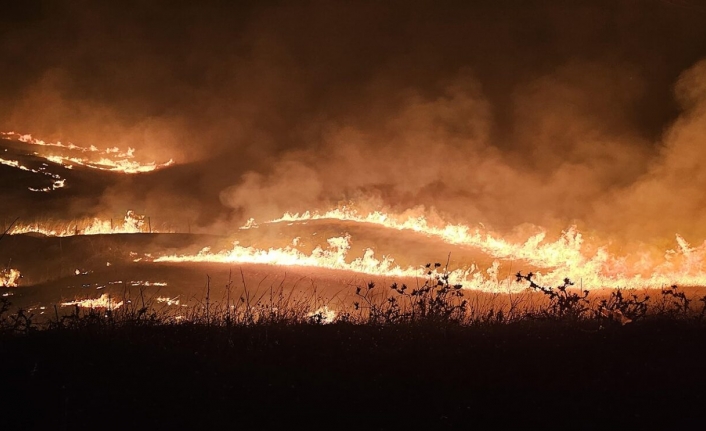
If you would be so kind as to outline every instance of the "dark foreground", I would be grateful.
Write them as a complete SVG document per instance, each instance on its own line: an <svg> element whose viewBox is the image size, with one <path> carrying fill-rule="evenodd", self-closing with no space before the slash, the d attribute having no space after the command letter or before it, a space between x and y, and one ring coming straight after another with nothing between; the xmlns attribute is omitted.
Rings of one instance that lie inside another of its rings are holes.
<svg viewBox="0 0 706 431"><path fill-rule="evenodd" d="M606 425L613 429L650 425L663 427L704 426L706 398L706 325L692 321L653 320L606 327L548 322L527 322L480 327L389 326L383 327L344 324L263 326L226 328L191 325L45 330L0 339L2 429L283 429L301 425L311 429L465 429L545 426L578 429Z"/></svg>

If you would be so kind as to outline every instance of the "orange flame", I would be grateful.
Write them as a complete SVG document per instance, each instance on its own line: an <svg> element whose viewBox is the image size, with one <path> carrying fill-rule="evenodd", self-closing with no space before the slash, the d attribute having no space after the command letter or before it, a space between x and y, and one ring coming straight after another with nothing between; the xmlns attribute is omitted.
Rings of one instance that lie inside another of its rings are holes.
<svg viewBox="0 0 706 431"><path fill-rule="evenodd" d="M320 323L325 324L331 323L337 318L337 313L325 305L319 308L315 311L308 313L306 316L313 319Z"/></svg>
<svg viewBox="0 0 706 431"><path fill-rule="evenodd" d="M0 271L0 286L5 287L18 287L17 281L21 278L21 274L19 270L11 268Z"/></svg>
<svg viewBox="0 0 706 431"><path fill-rule="evenodd" d="M402 277L414 277L420 275L420 269L410 268L402 268L394 264L394 260L387 256L377 259L371 249L367 249L362 257L357 258L350 262L345 261L350 247L350 236L336 237L327 239L328 248L316 247L311 254L307 255L296 249L296 238L292 245L282 248L271 248L266 250L241 246L236 242L231 250L222 251L218 253L211 253L208 246L195 255L178 255L162 256L152 260L156 262L202 262L245 263L293 266L304 266L346 270L368 274L384 274Z"/></svg>
<svg viewBox="0 0 706 431"><path fill-rule="evenodd" d="M78 306L84 308L89 308L93 309L96 308L117 309L123 306L123 301L116 301L108 294L103 293L99 298L93 299L87 299L65 302L60 305L65 306Z"/></svg>
<svg viewBox="0 0 706 431"><path fill-rule="evenodd" d="M12 167L25 171L41 174L50 177L53 181L51 186L39 189L31 187L27 188L31 191L38 192L47 192L59 189L65 187L65 179L63 179L57 174L53 174L47 171L46 170L47 165L45 164L41 167L37 169L32 168L22 165L19 161L0 158L0 164Z"/></svg>
<svg viewBox="0 0 706 431"><path fill-rule="evenodd" d="M520 290L524 287L511 282L514 278L508 268L506 277L499 277L503 263L519 261L539 269L535 272L537 282L547 285L559 285L568 276L584 289L615 288L659 288L673 284L688 286L706 286L706 273L704 266L706 259L706 243L693 248L680 235L676 236L677 247L664 252L663 256L635 255L618 256L610 253L606 247L587 247L581 234L575 226L566 229L556 241L547 241L543 231L515 244L487 230L473 229L466 225L442 223L438 226L430 224L423 216L404 217L378 211L363 215L344 207L323 213L286 214L282 217L265 223L300 222L328 219L373 224L389 229L406 230L439 239L448 244L480 250L495 260L490 267L482 269L470 261L467 267L450 272L450 282L469 288L490 291ZM263 249L243 246L236 242L232 249L214 253L207 248L194 255L172 255L155 258L155 262L201 262L248 263L290 266L302 266L351 271L364 274L398 277L422 277L430 275L424 268L402 267L395 264L392 257L386 255L379 259L368 248L360 258L348 259L351 236L328 238L328 248L317 247L309 255L297 249L297 238L288 247ZM257 224L251 218L241 229L257 228Z"/></svg>
<svg viewBox="0 0 706 431"><path fill-rule="evenodd" d="M20 141L28 144L40 146L50 150L54 148L79 152L94 155L90 157L73 157L54 154L40 155L48 160L71 169L75 164L95 169L131 174L149 172L175 164L173 159L161 164L156 162L141 163L134 160L135 148L128 148L127 152L122 152L116 147L100 150L96 146L82 147L72 143L64 144L60 142L46 142L40 139L35 139L29 134L23 134L12 132L0 132L0 136Z"/></svg>
<svg viewBox="0 0 706 431"><path fill-rule="evenodd" d="M79 227L78 223L65 223L51 224L47 223L19 224L15 225L9 233L13 235L31 233L39 233L47 236L64 237L78 235L119 234L130 233L146 233L145 220L145 216L136 214L133 210L128 210L122 222L121 223L95 218L85 226ZM152 229L151 233L159 233L159 231Z"/></svg>
<svg viewBox="0 0 706 431"><path fill-rule="evenodd" d="M173 298L165 297L157 297L156 300L159 303L163 303L169 306L183 306L185 307L187 305L182 305L180 299L178 299L178 297Z"/></svg>
<svg viewBox="0 0 706 431"><path fill-rule="evenodd" d="M665 252L661 260L646 256L617 256L609 253L605 247L599 247L591 253L586 249L582 235L574 225L563 231L559 239L553 242L546 242L546 231L541 232L520 243L512 243L492 233L460 224L443 224L433 227L424 216L402 217L378 211L363 215L344 206L324 213L285 214L280 218L266 223L303 222L328 219L372 224L391 229L412 231L439 239L451 245L461 245L481 250L491 257L502 260L521 260L531 265L550 270L537 272L538 280L547 284L559 284L567 276L591 288L660 288L667 285L676 284L694 286L706 286L706 273L703 268L706 257L706 243L693 249L680 235L676 235L677 248ZM627 261L635 262L628 266Z"/></svg>

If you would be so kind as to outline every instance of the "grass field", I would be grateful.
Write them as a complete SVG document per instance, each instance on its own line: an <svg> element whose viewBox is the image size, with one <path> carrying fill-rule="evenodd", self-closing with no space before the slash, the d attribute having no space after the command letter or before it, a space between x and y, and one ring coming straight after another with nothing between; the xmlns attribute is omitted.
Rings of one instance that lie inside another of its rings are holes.
<svg viewBox="0 0 706 431"><path fill-rule="evenodd" d="M404 296L391 288L386 299L365 300L330 323L297 301L279 302L279 309L237 299L231 308L205 303L193 308L180 320L138 300L115 310L77 308L40 326L28 313L8 309L3 313L0 364L4 374L0 401L6 412L4 429L289 429L294 427L344 429L476 429L541 426L577 429L700 426L706 397L703 359L706 352L706 328L702 302L670 287L648 299L614 293L591 303L579 290L533 287L545 300L511 314L459 308L467 296L452 296L456 288L440 284L416 297L423 302L397 309L394 300ZM361 286L357 296L364 298L371 286ZM518 277L533 288L529 273Z"/></svg>

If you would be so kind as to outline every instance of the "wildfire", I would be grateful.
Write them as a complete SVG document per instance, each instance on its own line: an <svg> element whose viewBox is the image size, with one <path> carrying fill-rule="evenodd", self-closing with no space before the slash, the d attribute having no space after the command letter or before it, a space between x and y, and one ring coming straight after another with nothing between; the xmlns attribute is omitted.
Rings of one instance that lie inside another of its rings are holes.
<svg viewBox="0 0 706 431"><path fill-rule="evenodd" d="M3 269L0 273L0 287L18 287L17 281L21 278L21 274L19 270L11 268Z"/></svg>
<svg viewBox="0 0 706 431"><path fill-rule="evenodd" d="M646 256L617 256L609 253L605 247L598 247L592 252L588 251L582 235L574 225L564 230L557 241L546 242L546 231L541 232L528 238L524 242L512 243L491 232L471 228L465 225L442 223L438 226L431 225L424 216L412 216L404 217L377 211L362 215L346 206L323 213L306 212L301 214L285 213L282 217L265 223L304 222L312 220L337 220L371 224L395 230L408 230L439 239L450 245L459 245L480 250L499 261L519 260L540 268L549 269L537 274L539 279L548 284L560 284L562 279L568 276L574 280L581 281L584 287L635 288L659 288L676 283L682 285L706 285L706 274L704 264L706 257L706 242L697 247L691 247L680 235L676 235L676 248L667 250L661 260Z"/></svg>
<svg viewBox="0 0 706 431"><path fill-rule="evenodd" d="M389 229L409 231L439 239L448 244L481 251L495 260L487 269L473 264L449 272L449 280L469 288L490 291L505 291L519 285L514 283L511 268L505 268L510 262L521 261L526 265L536 267L536 281L546 285L560 285L565 277L569 277L584 289L613 288L660 288L674 284L689 286L706 286L706 243L694 248L680 236L676 235L676 247L667 251L661 256L620 256L612 254L604 247L587 247L581 234L575 226L564 230L556 241L548 241L546 232L541 232L515 244L491 232L456 224L430 224L424 216L405 217L378 212L362 215L345 207L322 213L287 214L265 224L305 222L312 220L336 220L372 224ZM301 266L351 271L364 274L398 277L425 277L430 275L428 269L421 267L400 267L389 254L378 258L372 249L366 249L361 257L349 259L351 236L329 237L326 247L318 246L309 254L298 249L298 237L287 247L263 249L243 246L236 242L232 249L213 253L208 247L193 255L172 255L155 258L154 262L208 262L264 264L286 266ZM241 229L254 229L258 225L251 219ZM502 266L506 275L500 276Z"/></svg>
<svg viewBox="0 0 706 431"><path fill-rule="evenodd" d="M141 281L132 281L128 283L131 286L145 286L143 287L157 286L162 287L167 286L167 282L161 282Z"/></svg>
<svg viewBox="0 0 706 431"><path fill-rule="evenodd" d="M95 161L89 161L86 159L81 159L76 157L58 156L47 156L46 159L65 166L70 169L74 167L71 163L91 168L109 171L121 172L128 174L141 173L153 171L157 169L166 167L175 163L171 158L167 163L159 164L155 162L143 163L125 159L113 160L103 157Z"/></svg>
<svg viewBox="0 0 706 431"><path fill-rule="evenodd" d="M25 171L44 175L49 177L53 180L51 186L40 188L27 187L30 191L39 192L48 192L65 187L65 179L63 179L57 174L50 173L45 169L49 166L45 163L39 168L35 169L22 165L19 161L0 158L0 164L16 168Z"/></svg>
<svg viewBox="0 0 706 431"><path fill-rule="evenodd" d="M593 244L588 247L581 232L574 226L567 227L555 241L548 240L546 231L542 231L521 241L511 241L484 228L438 221L432 222L424 215L392 214L381 211L361 213L349 207L343 206L324 212L287 213L264 224L291 223L305 223L318 220L331 220L374 225L386 229L411 232L439 240L450 246L479 251L494 260L488 268L481 268L472 262L449 273L450 280L469 288L492 291L505 290L514 285L508 262L519 261L536 269L536 281L546 285L558 285L567 276L585 288L659 288L673 284L706 286L706 243L693 247L677 234L675 247L659 256L649 255L614 255L603 246ZM328 239L309 253L300 250L297 237L287 247L259 248L235 243L231 249L212 252L208 247L193 255L169 255L153 258L147 254L134 261L175 262L212 262L266 264L270 265L312 267L394 277L425 277L431 275L425 267L399 266L390 255L377 256L372 249L366 249L361 256L349 257L352 237L348 233ZM136 162L133 147L124 152L115 147L101 150L94 146L84 147L70 143L48 142L15 132L3 132L0 136L44 148L49 154L41 156L70 170L74 165L129 174L150 171L174 164L173 159L163 164ZM68 223L53 226L39 223L14 226L10 234L35 232L50 236L64 236L146 232L145 218L129 210L121 223L95 218L86 224ZM0 158L0 164L47 176L53 181L50 187L28 189L35 192L47 192L64 187L66 183L59 175L47 171L47 163L38 168L27 167L18 161ZM255 229L260 225L250 218L240 230ZM50 151L74 152L69 156Z"/></svg>
<svg viewBox="0 0 706 431"><path fill-rule="evenodd" d="M29 134L22 134L15 132L0 132L0 136L8 139L12 139L32 145L43 147L47 151L58 150L82 153L82 157L69 156L57 154L40 155L48 160L70 169L75 165L83 166L94 169L131 174L149 172L175 164L173 158L164 163L151 162L147 163L142 163L135 160L135 148L129 148L124 152L116 147L99 150L96 146L84 147L71 143L65 144L61 142L47 142L34 138Z"/></svg>
<svg viewBox="0 0 706 431"><path fill-rule="evenodd" d="M181 305L180 301L177 297L173 298L165 297L157 297L156 300L159 303L163 303L169 306L179 306Z"/></svg>
<svg viewBox="0 0 706 431"><path fill-rule="evenodd" d="M337 316L336 312L327 306L323 306L315 311L308 314L308 317L320 323L327 324L333 322Z"/></svg>
<svg viewBox="0 0 706 431"><path fill-rule="evenodd" d="M145 216L136 214L133 210L128 210L122 221L122 222L95 218L88 223L81 226L77 223L62 223L51 225L48 223L18 224L13 227L9 234L13 235L29 233L40 233L47 236L64 237L78 235L119 234L124 233L133 233L158 232L155 230L149 230L146 225Z"/></svg>
<svg viewBox="0 0 706 431"><path fill-rule="evenodd" d="M568 264L574 266L585 263L580 251L583 240L581 235L574 226L563 232L561 239L553 243L542 244L546 237L546 232L541 232L531 237L521 244L514 244L479 229L474 230L468 226L457 224L444 224L440 227L432 226L424 216L411 216L404 218L379 211L371 212L366 215L361 215L356 211L344 206L324 213L286 213L280 218L268 221L267 224L286 222L304 222L312 220L335 220L371 224L395 230L406 230L420 233L430 237L438 238L448 244L455 245L463 245L478 249L495 258L523 260L538 266L558 266ZM254 225L254 221L249 221L250 225Z"/></svg>
<svg viewBox="0 0 706 431"><path fill-rule="evenodd" d="M367 249L362 256L347 263L346 259L350 246L350 236L328 238L328 248L317 247L308 255L300 251L296 247L297 240L293 240L292 245L282 248L272 248L265 250L252 247L245 247L235 243L232 249L211 254L209 247L202 249L197 255L178 255L162 256L152 260L156 262L209 262L266 264L274 265L316 267L330 269L346 270L366 274L386 275L400 277L416 277L422 275L421 269L412 267L404 268L394 264L394 259L387 256L376 258L373 250Z"/></svg>
<svg viewBox="0 0 706 431"><path fill-rule="evenodd" d="M93 309L96 308L117 309L123 306L123 301L116 301L108 294L103 293L99 298L78 300L73 301L65 302L60 305L65 306L78 306L84 308L89 308Z"/></svg>

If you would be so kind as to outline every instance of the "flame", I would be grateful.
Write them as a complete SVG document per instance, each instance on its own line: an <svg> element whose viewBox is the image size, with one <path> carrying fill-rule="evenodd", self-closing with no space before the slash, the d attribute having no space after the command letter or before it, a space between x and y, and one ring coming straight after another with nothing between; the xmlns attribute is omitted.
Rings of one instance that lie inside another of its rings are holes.
<svg viewBox="0 0 706 431"><path fill-rule="evenodd" d="M369 274L385 274L402 277L414 277L420 275L420 270L413 268L401 268L394 264L393 259L385 256L378 260L371 249L367 249L362 257L355 259L349 263L345 259L350 248L350 236L334 237L327 240L329 246L326 250L319 246L314 249L311 254L307 255L296 249L294 244L283 248L272 248L265 250L252 247L243 247L236 242L231 250L222 251L218 253L211 253L208 246L195 255L175 255L161 256L151 261L155 262L209 262L266 264L274 265L315 267L331 269L340 269Z"/></svg>
<svg viewBox="0 0 706 431"><path fill-rule="evenodd" d="M43 147L47 152L53 149L68 150L74 152L80 152L85 157L75 157L56 154L39 155L70 170L75 164L94 169L131 174L149 172L173 165L176 162L172 159L164 163L151 162L143 163L134 160L135 148L129 148L124 152L115 147L99 150L96 146L84 147L71 143L65 144L61 142L47 142L40 139L33 138L31 134L22 134L13 131L9 132L0 132L0 136L8 139L12 139L32 145Z"/></svg>
<svg viewBox="0 0 706 431"><path fill-rule="evenodd" d="M439 240L449 245L478 250L494 260L488 268L483 269L468 261L466 266L451 272L451 279L469 288L494 291L514 286L509 268L505 279L499 276L501 267L508 262L521 261L525 265L537 268L535 281L545 285L558 285L567 276L584 288L659 288L673 284L688 286L706 286L706 240L702 245L693 246L677 233L675 247L657 255L647 253L620 255L612 254L605 245L587 244L583 234L574 226L567 227L555 241L549 241L544 230L521 241L511 241L484 228L438 221L432 222L424 216L373 211L366 214L346 206L323 212L286 213L278 219L270 220L264 224L289 223L305 223L316 220L333 220L375 225L387 229L412 232ZM153 258L147 255L134 259L158 262L206 262L247 263L321 268L395 277L417 277L430 275L424 267L400 267L390 255L376 256L373 250L367 248L360 257L349 257L351 235L328 238L325 245L316 247L311 253L301 252L296 237L287 248L256 248L234 243L232 249L213 252L207 248L194 255L170 255ZM94 146L84 147L70 143L48 142L15 132L2 132L0 136L38 146L50 153L41 156L70 170L74 165L129 174L151 171L174 164L173 160L160 164L155 162L141 163L136 161L133 147L124 152L115 147L101 150ZM90 235L116 233L137 233L145 231L145 218L129 210L122 223L114 224L110 221L96 218L81 228L75 222L53 227L46 224L16 225L9 234L35 232L53 236ZM37 169L30 168L15 160L0 159L0 164L51 177L53 185L42 188L28 188L35 192L49 192L66 186L65 179L46 170L47 165ZM259 226L253 218L239 229L254 229ZM55 154L50 150L72 151L82 156Z"/></svg>
<svg viewBox="0 0 706 431"><path fill-rule="evenodd" d="M567 263L575 264L584 263L579 251L583 241L580 233L573 227L564 231L560 240L554 243L541 244L546 237L546 232L541 232L529 238L522 244L514 244L479 229L472 230L469 226L458 224L444 224L440 227L431 226L426 217L422 216L404 218L379 211L371 212L364 216L355 211L344 206L321 214L315 212L293 213L286 213L280 218L268 221L267 224L286 222L303 222L311 220L335 220L371 224L395 230L406 230L420 233L430 237L438 238L448 244L469 246L478 249L495 258L524 260L534 265L543 266L557 266ZM254 225L254 221L249 221L250 225Z"/></svg>
<svg viewBox="0 0 706 431"><path fill-rule="evenodd" d="M76 157L60 156L47 156L46 159L58 164L63 165L70 169L74 168L71 163L91 168L108 171L120 172L128 174L150 172L162 168L173 165L174 163L173 159L161 164L155 162L143 163L126 159L114 160L103 157L95 161L90 161L86 159L81 159Z"/></svg>
<svg viewBox="0 0 706 431"><path fill-rule="evenodd" d="M169 306L174 306L172 305L181 306L180 301L177 297L173 298L165 297L157 297L156 300L159 303L164 303Z"/></svg>
<svg viewBox="0 0 706 431"><path fill-rule="evenodd" d="M131 286L143 286L147 287L154 286L158 286L160 287L167 286L167 282L161 282L141 281L132 281L128 284Z"/></svg>
<svg viewBox="0 0 706 431"><path fill-rule="evenodd" d="M145 220L146 216L137 214L132 210L128 210L121 223L103 219L95 218L86 225L79 227L79 223L60 223L51 225L50 223L16 224L9 233L13 235L31 233L39 233L47 236L62 237L81 235L115 234L136 233L144 233L148 231ZM153 233L158 233L163 232L153 229L149 231Z"/></svg>
<svg viewBox="0 0 706 431"><path fill-rule="evenodd" d="M117 301L113 299L110 295L106 294L102 294L99 298L93 299L87 299L65 302L60 305L65 306L78 306L84 308L98 308L117 309L123 306L123 301Z"/></svg>
<svg viewBox="0 0 706 431"><path fill-rule="evenodd" d="M281 218L271 220L265 223L304 222L312 220L336 220L372 224L390 229L414 231L427 236L437 238L450 245L459 245L480 250L491 257L501 260L521 260L530 265L551 270L537 273L538 279L547 284L559 284L567 276L591 288L659 288L673 284L696 286L706 286L706 273L703 268L706 257L706 242L693 249L680 235L676 235L677 248L665 252L662 260L646 256L617 256L609 253L605 247L597 247L591 253L585 245L583 236L574 225L564 230L557 241L546 242L546 230L527 238L524 242L512 243L490 232L460 224L442 223L438 226L431 225L424 216L402 216L376 211L363 215L345 206L322 213L307 212L300 214L285 213Z"/></svg>
<svg viewBox="0 0 706 431"><path fill-rule="evenodd" d="M309 267L349 271L362 274L386 276L398 278L416 278L430 275L426 267L402 267L394 263L394 258L384 255L378 259L372 249L366 249L362 256L347 261L351 238L349 234L341 237L334 237L327 239L327 249L317 246L310 254L306 254L297 249L298 237L293 240L292 245L282 248L259 249L254 247L245 247L236 242L231 250L226 250L216 253L211 253L210 248L206 247L194 255L165 255L150 260L153 262L205 262L265 264L269 265ZM490 290L496 287L497 280L493 279L484 280L475 273L476 267L472 264L470 268L453 270L449 274L449 280L453 283L458 283L462 281L473 282L477 289ZM144 258L138 258L134 261L140 261Z"/></svg>
<svg viewBox="0 0 706 431"><path fill-rule="evenodd" d="M0 164L16 168L25 171L41 174L50 177L53 181L51 186L45 187L40 189L31 187L27 187L30 191L39 192L48 192L65 187L65 179L63 179L57 174L51 173L45 170L49 165L43 164L39 169L30 168L21 164L19 161L0 158Z"/></svg>
<svg viewBox="0 0 706 431"><path fill-rule="evenodd" d="M21 278L21 274L19 270L10 268L0 271L0 287L18 287L17 281Z"/></svg>
<svg viewBox="0 0 706 431"><path fill-rule="evenodd" d="M320 323L325 324L332 323L335 319L337 317L337 313L333 310L331 310L328 306L324 305L324 306L317 309L316 311L308 313L307 316Z"/></svg>
<svg viewBox="0 0 706 431"><path fill-rule="evenodd" d="M548 242L545 230L520 242L512 242L484 229L449 223L432 224L423 216L407 217L376 211L363 216L353 210L343 207L323 213L286 214L282 217L265 223L302 222L327 219L372 224L389 229L409 231L439 239L450 245L479 250L494 259L492 264L484 269L471 262L467 266L450 272L449 282L469 288L490 291L520 290L524 287L515 283L513 273L508 269L504 278L499 275L503 264L520 260L526 265L538 268L535 280L543 285L560 285L567 276L583 289L618 288L660 288L674 284L685 286L706 286L706 242L694 248L682 237L676 234L676 247L664 252L662 256L652 256L645 253L638 255L613 255L604 247L587 246L581 233L574 225L563 231L557 240ZM439 275L420 267L399 267L391 256L387 255L377 258L373 250L367 248L362 256L350 259L348 255L352 236L347 235L329 238L326 247L317 246L309 255L297 249L299 238L294 238L290 246L265 249L244 246L236 242L231 249L213 253L208 247L193 255L169 255L156 258L154 262L204 262L245 263L310 267L350 271L363 274L397 277L422 277ZM241 229L249 229L258 226L251 218Z"/></svg>

